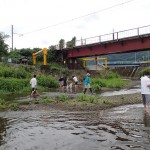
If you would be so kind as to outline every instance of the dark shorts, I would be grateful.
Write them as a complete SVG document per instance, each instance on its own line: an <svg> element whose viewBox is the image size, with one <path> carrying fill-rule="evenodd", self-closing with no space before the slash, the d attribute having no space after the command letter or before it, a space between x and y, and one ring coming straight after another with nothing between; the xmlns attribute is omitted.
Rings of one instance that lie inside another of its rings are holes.
<svg viewBox="0 0 150 150"><path fill-rule="evenodd" d="M75 82L75 85L78 85L78 82Z"/></svg>
<svg viewBox="0 0 150 150"><path fill-rule="evenodd" d="M36 93L37 89L38 88L32 88L32 91L30 91Z"/></svg>
<svg viewBox="0 0 150 150"><path fill-rule="evenodd" d="M67 86L67 82L63 82L63 85L61 86Z"/></svg>
<svg viewBox="0 0 150 150"><path fill-rule="evenodd" d="M149 105L150 103L150 94L142 94L143 104L145 105Z"/></svg>

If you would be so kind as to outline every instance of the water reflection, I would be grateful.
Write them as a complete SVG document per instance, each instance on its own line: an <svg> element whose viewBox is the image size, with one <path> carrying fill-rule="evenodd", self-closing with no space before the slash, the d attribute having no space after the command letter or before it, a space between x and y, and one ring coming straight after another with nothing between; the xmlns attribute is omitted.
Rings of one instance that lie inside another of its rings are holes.
<svg viewBox="0 0 150 150"><path fill-rule="evenodd" d="M130 105L119 107L114 108L109 110L86 112L79 111L77 112L73 112L54 110L53 109L45 111L29 111L21 112L23 111L14 112L0 113L1 138L0 149L5 150L56 150L101 150L113 150L117 149L128 150L132 149L135 150L141 150L150 149L150 137L149 139L150 131L150 117L148 113L144 113L142 104L137 105Z"/></svg>

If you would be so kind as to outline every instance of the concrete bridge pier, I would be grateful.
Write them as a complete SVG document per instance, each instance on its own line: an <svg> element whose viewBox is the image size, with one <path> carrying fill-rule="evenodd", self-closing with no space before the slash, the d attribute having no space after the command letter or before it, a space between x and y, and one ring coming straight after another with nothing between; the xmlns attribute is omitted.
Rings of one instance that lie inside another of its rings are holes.
<svg viewBox="0 0 150 150"><path fill-rule="evenodd" d="M76 69L76 58L68 58L67 63L68 70L69 69Z"/></svg>
<svg viewBox="0 0 150 150"><path fill-rule="evenodd" d="M83 64L82 60L81 60L77 58L68 58L66 64L66 65L68 68L69 69L73 69L71 70L76 69L86 69L84 68L82 62Z"/></svg>

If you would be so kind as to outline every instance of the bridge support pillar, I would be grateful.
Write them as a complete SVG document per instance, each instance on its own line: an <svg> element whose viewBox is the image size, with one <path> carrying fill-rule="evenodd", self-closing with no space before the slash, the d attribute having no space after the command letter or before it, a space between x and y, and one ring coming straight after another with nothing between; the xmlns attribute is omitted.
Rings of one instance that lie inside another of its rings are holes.
<svg viewBox="0 0 150 150"><path fill-rule="evenodd" d="M76 69L76 59L74 58L69 58L67 61L68 70L69 69Z"/></svg>

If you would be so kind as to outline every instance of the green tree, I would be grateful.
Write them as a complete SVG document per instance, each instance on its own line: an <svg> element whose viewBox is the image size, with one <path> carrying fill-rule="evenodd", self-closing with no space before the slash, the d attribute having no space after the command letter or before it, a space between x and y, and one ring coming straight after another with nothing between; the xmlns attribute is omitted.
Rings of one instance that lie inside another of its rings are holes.
<svg viewBox="0 0 150 150"><path fill-rule="evenodd" d="M19 60L21 56L19 52L19 50L15 49L14 50L8 53L8 58L11 58L13 63L19 63Z"/></svg>
<svg viewBox="0 0 150 150"><path fill-rule="evenodd" d="M65 41L66 40L62 39L59 41L59 49L62 50L65 46Z"/></svg>
<svg viewBox="0 0 150 150"><path fill-rule="evenodd" d="M76 41L76 37L73 37L72 40L67 42L66 45L67 48L71 48L75 46Z"/></svg>
<svg viewBox="0 0 150 150"><path fill-rule="evenodd" d="M48 62L57 62L58 58L57 49L56 51L56 46L51 46L48 48L47 61Z"/></svg>
<svg viewBox="0 0 150 150"><path fill-rule="evenodd" d="M20 53L21 56L32 57L33 50L29 48L25 49L20 49L19 53Z"/></svg>
<svg viewBox="0 0 150 150"><path fill-rule="evenodd" d="M0 58L7 55L8 53L8 46L5 42L5 40L7 37L7 35L3 34L5 33L0 32Z"/></svg>

